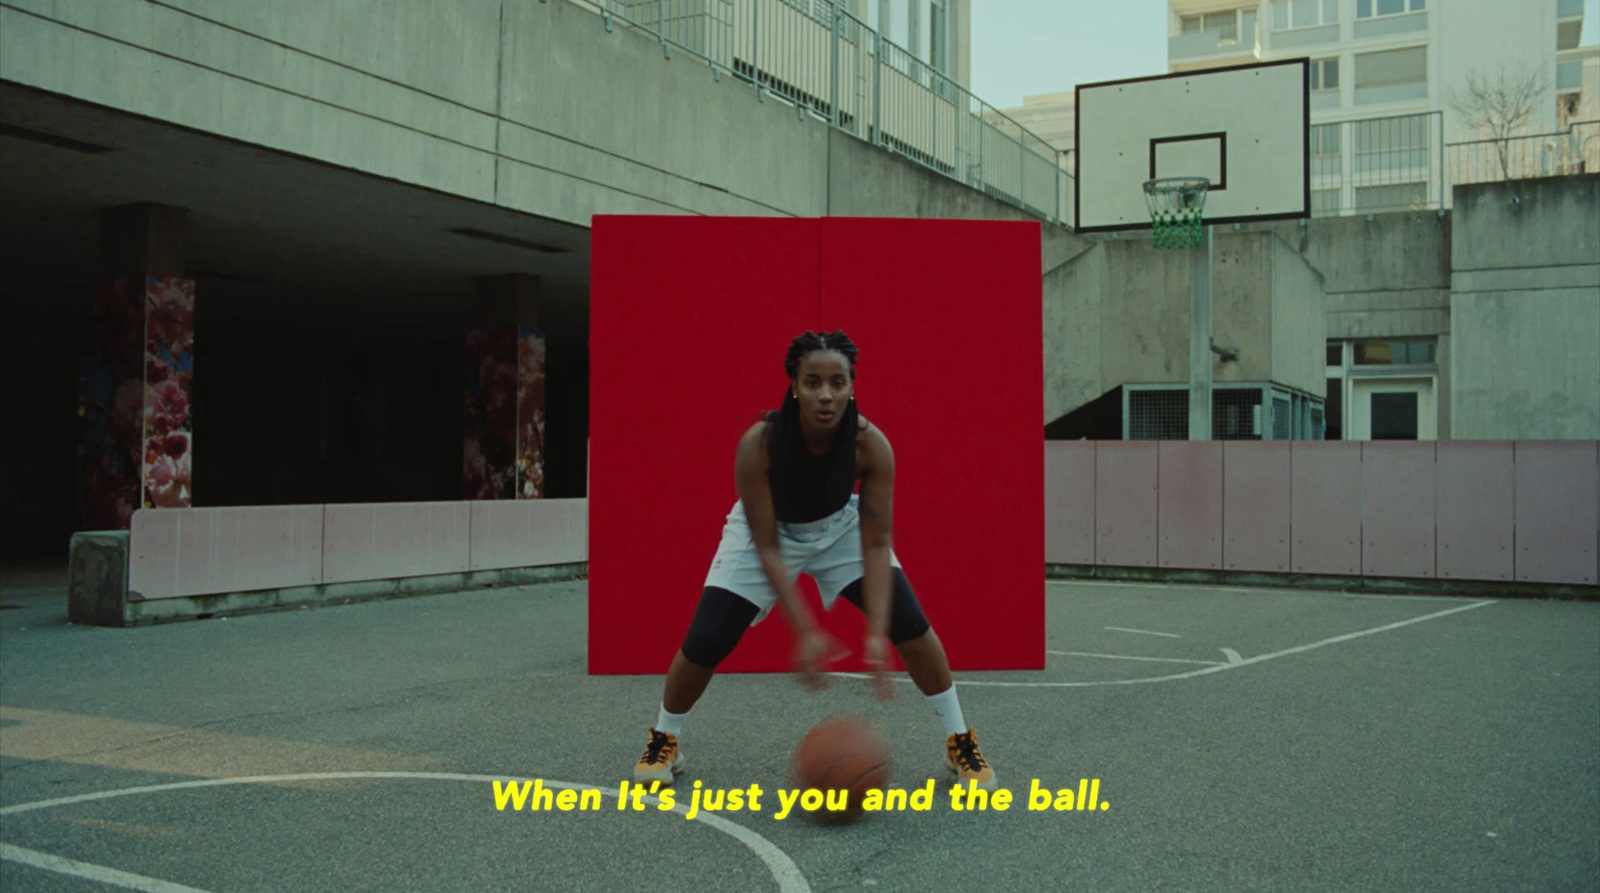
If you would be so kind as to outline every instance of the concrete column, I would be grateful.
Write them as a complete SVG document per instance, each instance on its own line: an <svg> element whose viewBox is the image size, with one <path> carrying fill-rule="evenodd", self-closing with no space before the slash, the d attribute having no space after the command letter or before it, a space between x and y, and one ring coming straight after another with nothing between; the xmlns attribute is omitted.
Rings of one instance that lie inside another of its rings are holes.
<svg viewBox="0 0 1600 893"><path fill-rule="evenodd" d="M84 529L127 529L136 508L186 507L192 503L192 424L190 410L193 395L194 283L183 277L185 209L153 204L139 204L105 209L100 216L100 287L89 324L90 331L80 380L81 458L80 502Z"/></svg>
<svg viewBox="0 0 1600 893"><path fill-rule="evenodd" d="M473 320L466 337L467 387L465 397L463 496L467 499L541 498L544 494L545 438L545 339L538 325L539 278L523 274L478 277L473 284Z"/></svg>

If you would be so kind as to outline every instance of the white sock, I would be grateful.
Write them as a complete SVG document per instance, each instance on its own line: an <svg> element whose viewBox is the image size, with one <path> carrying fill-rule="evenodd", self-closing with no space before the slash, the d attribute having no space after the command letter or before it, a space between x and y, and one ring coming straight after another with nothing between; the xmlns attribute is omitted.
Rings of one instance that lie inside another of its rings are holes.
<svg viewBox="0 0 1600 893"><path fill-rule="evenodd" d="M669 712L663 704L660 708L655 729L660 732L673 735L680 734L682 725L687 713L677 714Z"/></svg>
<svg viewBox="0 0 1600 893"><path fill-rule="evenodd" d="M967 732L969 727L965 723L954 684L950 688L939 694L926 696L935 713L944 725L947 736Z"/></svg>

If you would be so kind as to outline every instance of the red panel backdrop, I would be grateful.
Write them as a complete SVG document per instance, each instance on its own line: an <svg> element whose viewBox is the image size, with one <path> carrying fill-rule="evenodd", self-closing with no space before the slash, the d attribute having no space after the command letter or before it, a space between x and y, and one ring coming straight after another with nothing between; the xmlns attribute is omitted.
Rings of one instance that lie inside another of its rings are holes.
<svg viewBox="0 0 1600 893"><path fill-rule="evenodd" d="M860 348L856 397L859 410L887 433L896 455L895 550L955 668L965 670L1044 668L1044 475L1041 259L1039 225L1023 222L824 218L822 226L821 327L844 329ZM859 643L862 627L858 620L848 641Z"/></svg>
<svg viewBox="0 0 1600 893"><path fill-rule="evenodd" d="M805 329L844 328L862 350L861 410L889 433L897 455L896 550L958 670L1043 667L1043 532L1042 349L1038 227L1031 224L957 221L650 217L595 217L592 240L589 666L591 672L663 674L689 622L725 517L736 499L732 463L737 439L763 408L776 407L786 384L780 364L790 339ZM789 634L776 613L748 632L723 671L780 671L789 669ZM854 651L860 651L861 614L841 602L822 623ZM859 670L859 654L836 666Z"/></svg>

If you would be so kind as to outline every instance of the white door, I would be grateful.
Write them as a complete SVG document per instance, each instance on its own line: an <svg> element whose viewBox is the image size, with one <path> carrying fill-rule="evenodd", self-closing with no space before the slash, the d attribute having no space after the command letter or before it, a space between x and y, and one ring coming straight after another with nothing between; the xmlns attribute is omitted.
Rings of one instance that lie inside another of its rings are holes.
<svg viewBox="0 0 1600 893"><path fill-rule="evenodd" d="M1351 409L1346 440L1433 440L1437 438L1437 420L1434 395L1434 378L1419 378L1352 379L1351 384Z"/></svg>

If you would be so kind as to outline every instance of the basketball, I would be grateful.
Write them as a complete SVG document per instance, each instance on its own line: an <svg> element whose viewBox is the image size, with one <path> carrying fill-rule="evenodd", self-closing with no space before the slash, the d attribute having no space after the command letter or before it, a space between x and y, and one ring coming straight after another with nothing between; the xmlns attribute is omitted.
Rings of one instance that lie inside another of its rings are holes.
<svg viewBox="0 0 1600 893"><path fill-rule="evenodd" d="M861 817L863 800L870 789L883 789L889 783L891 766L887 739L873 723L860 717L833 717L818 723L797 745L792 756L792 774L796 786L802 790L815 789L824 792L825 799L821 808L810 811L811 818L824 823L852 822ZM838 808L843 797L847 797L842 809Z"/></svg>

